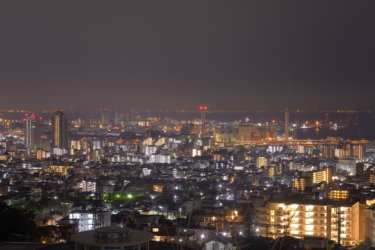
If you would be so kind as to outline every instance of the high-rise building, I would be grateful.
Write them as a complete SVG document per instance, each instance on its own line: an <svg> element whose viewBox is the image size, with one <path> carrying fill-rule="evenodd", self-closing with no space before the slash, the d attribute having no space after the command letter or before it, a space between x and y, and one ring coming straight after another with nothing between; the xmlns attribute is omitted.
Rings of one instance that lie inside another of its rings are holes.
<svg viewBox="0 0 375 250"><path fill-rule="evenodd" d="M365 239L365 205L358 202L339 202L328 200L316 200L284 199L280 200L276 200L269 202L264 206L257 209L256 214L256 233L258 236L271 237L275 238L285 236L290 236L298 238L311 237L318 237L327 238L340 243L345 246L351 246L361 244Z"/></svg>
<svg viewBox="0 0 375 250"><path fill-rule="evenodd" d="M326 158L331 158L335 157L335 146L333 145L323 145L322 148L322 156Z"/></svg>
<svg viewBox="0 0 375 250"><path fill-rule="evenodd" d="M261 156L256 159L256 164L257 168L266 167L270 166L269 165L269 159L265 157Z"/></svg>
<svg viewBox="0 0 375 250"><path fill-rule="evenodd" d="M335 157L339 158L342 157L343 157L343 150L340 148L336 148L335 151L334 155L335 153Z"/></svg>
<svg viewBox="0 0 375 250"><path fill-rule="evenodd" d="M342 148L343 150L343 157L352 157L352 145L348 143L344 144Z"/></svg>
<svg viewBox="0 0 375 250"><path fill-rule="evenodd" d="M365 159L364 158L365 148L363 144L355 144L357 145L353 145L353 156L354 156L360 159L361 160Z"/></svg>
<svg viewBox="0 0 375 250"><path fill-rule="evenodd" d="M69 219L74 220L78 220L78 224L77 226L78 232L82 232L92 230L99 227L106 227L111 225L111 213L107 211L100 211L100 212L93 210L76 210L69 213ZM111 248L114 249L116 248Z"/></svg>
<svg viewBox="0 0 375 250"><path fill-rule="evenodd" d="M206 119L205 115L207 110L207 106L201 106L199 107L201 114L201 119L200 124L201 128L200 133L200 138L202 138L206 136Z"/></svg>
<svg viewBox="0 0 375 250"><path fill-rule="evenodd" d="M61 111L59 110L54 112L52 120L53 132L53 146L59 148L68 148L67 120L66 115Z"/></svg>
<svg viewBox="0 0 375 250"><path fill-rule="evenodd" d="M41 139L41 133L40 122L38 118L34 114L28 115L27 113L25 120L25 145L27 149L34 149L34 150L40 147Z"/></svg>
<svg viewBox="0 0 375 250"><path fill-rule="evenodd" d="M305 191L307 187L310 187L311 185L311 178L305 177L298 177L293 180L292 185L293 189L297 191Z"/></svg>
<svg viewBox="0 0 375 250"><path fill-rule="evenodd" d="M285 110L285 128L284 126L285 132L284 131L285 136L285 140L289 140L289 111L287 107Z"/></svg>
<svg viewBox="0 0 375 250"><path fill-rule="evenodd" d="M322 182L324 182L328 183L332 182L333 169L331 168L324 168L322 169L317 171L313 171L312 174L312 184L318 184Z"/></svg>
<svg viewBox="0 0 375 250"><path fill-rule="evenodd" d="M366 227L366 239L370 246L373 248L375 247L375 207L373 204L368 207L365 212L366 216L366 221L365 219Z"/></svg>
<svg viewBox="0 0 375 250"><path fill-rule="evenodd" d="M237 137L239 141L245 141L260 140L261 138L259 129L255 126L254 125L244 124L246 125L242 125L238 126L238 135Z"/></svg>

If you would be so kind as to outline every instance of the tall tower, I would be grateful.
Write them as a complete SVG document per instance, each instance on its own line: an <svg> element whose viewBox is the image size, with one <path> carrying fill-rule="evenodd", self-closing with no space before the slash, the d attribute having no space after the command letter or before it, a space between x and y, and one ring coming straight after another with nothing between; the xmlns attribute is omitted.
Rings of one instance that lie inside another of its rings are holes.
<svg viewBox="0 0 375 250"><path fill-rule="evenodd" d="M285 137L285 140L289 140L289 111L287 107L285 110L285 125L284 129L285 129L284 133Z"/></svg>
<svg viewBox="0 0 375 250"><path fill-rule="evenodd" d="M39 119L34 114L28 115L30 114L26 114L25 123L25 145L27 149L36 149L40 147L41 135L41 131Z"/></svg>
<svg viewBox="0 0 375 250"><path fill-rule="evenodd" d="M201 114L201 125L200 138L206 137L205 136L205 131L206 133L205 124L205 114L208 108L206 107L208 106L201 106L199 107Z"/></svg>
<svg viewBox="0 0 375 250"><path fill-rule="evenodd" d="M68 148L67 121L66 115L60 110L54 112L52 120L53 132L53 146L59 148Z"/></svg>

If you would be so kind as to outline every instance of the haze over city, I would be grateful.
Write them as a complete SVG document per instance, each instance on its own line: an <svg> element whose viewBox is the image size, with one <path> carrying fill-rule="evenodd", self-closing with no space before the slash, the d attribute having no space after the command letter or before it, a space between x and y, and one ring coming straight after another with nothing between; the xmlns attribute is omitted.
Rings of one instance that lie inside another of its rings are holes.
<svg viewBox="0 0 375 250"><path fill-rule="evenodd" d="M374 1L220 1L162 1L148 0L126 1L72 1L0 0L0 250L180 250L375 249L375 77L375 28Z"/></svg>

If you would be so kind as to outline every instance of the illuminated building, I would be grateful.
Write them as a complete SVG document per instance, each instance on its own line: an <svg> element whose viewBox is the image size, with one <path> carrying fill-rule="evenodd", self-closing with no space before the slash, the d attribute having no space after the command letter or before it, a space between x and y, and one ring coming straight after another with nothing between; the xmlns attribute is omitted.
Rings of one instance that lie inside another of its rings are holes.
<svg viewBox="0 0 375 250"><path fill-rule="evenodd" d="M277 138L277 133L270 126L266 125L267 126L258 126L257 128L259 132L260 138L260 139L264 139L268 140Z"/></svg>
<svg viewBox="0 0 375 250"><path fill-rule="evenodd" d="M95 193L97 189L96 186L96 181L88 181L85 180L78 182L76 186L81 192L91 192Z"/></svg>
<svg viewBox="0 0 375 250"><path fill-rule="evenodd" d="M141 143L145 146L153 146L154 145L153 138L149 137L150 138L147 138Z"/></svg>
<svg viewBox="0 0 375 250"><path fill-rule="evenodd" d="M76 140L70 140L69 145L70 145L70 149L77 150L82 150L87 152L91 146L89 142L86 139L82 138L84 139Z"/></svg>
<svg viewBox="0 0 375 250"><path fill-rule="evenodd" d="M92 145L93 150L99 150L103 148L104 142L101 140L93 140Z"/></svg>
<svg viewBox="0 0 375 250"><path fill-rule="evenodd" d="M214 152L213 157L214 162L217 162L224 161L226 157L223 155L219 153L215 153Z"/></svg>
<svg viewBox="0 0 375 250"><path fill-rule="evenodd" d="M365 212L366 214L366 238L367 242L369 242L370 247L373 248L375 247L375 208L373 204L375 204L375 200L372 200L369 208L367 208Z"/></svg>
<svg viewBox="0 0 375 250"><path fill-rule="evenodd" d="M216 142L227 142L231 141L236 138L236 137L238 133L238 129L231 127L216 127L214 133L214 137Z"/></svg>
<svg viewBox="0 0 375 250"><path fill-rule="evenodd" d="M153 185L153 191L155 192L159 192L159 193L163 191L164 186L162 185Z"/></svg>
<svg viewBox="0 0 375 250"><path fill-rule="evenodd" d="M53 148L52 150L52 154L55 155L60 155L58 156L64 155L68 153L68 150L64 148Z"/></svg>
<svg viewBox="0 0 375 250"><path fill-rule="evenodd" d="M298 238L311 237L320 237L338 241L338 223L340 223L340 243L346 246L351 246L359 244L365 240L365 205L358 203L347 203L330 201L312 200L296 200L284 201L268 202L265 206L258 209L256 213L256 234L259 236L276 238L281 237L286 235Z"/></svg>
<svg viewBox="0 0 375 250"><path fill-rule="evenodd" d="M74 211L69 213L69 219L72 220L78 220L78 232L82 232L92 230L96 228L110 226L111 224L111 216L110 212L105 211L97 212L99 211L80 210L76 210Z"/></svg>
<svg viewBox="0 0 375 250"><path fill-rule="evenodd" d="M305 152L305 147L303 145L299 145L298 144L296 153L300 154L304 154Z"/></svg>
<svg viewBox="0 0 375 250"><path fill-rule="evenodd" d="M252 125L241 125L239 126L238 127L238 131L237 140L242 141L246 141L259 140L261 137L259 129L256 126Z"/></svg>
<svg viewBox="0 0 375 250"><path fill-rule="evenodd" d="M36 152L36 158L40 160L41 159L45 159L50 157L50 153L40 149L39 148Z"/></svg>
<svg viewBox="0 0 375 250"><path fill-rule="evenodd" d="M138 126L145 127L149 127L150 125L150 121L138 121L137 124Z"/></svg>
<svg viewBox="0 0 375 250"><path fill-rule="evenodd" d="M157 139L156 143L155 141L155 146L161 146L167 143L167 138L162 137L162 138Z"/></svg>
<svg viewBox="0 0 375 250"><path fill-rule="evenodd" d="M71 140L69 144L70 144L70 149L77 150L81 150L82 146L81 148L81 144L79 140Z"/></svg>
<svg viewBox="0 0 375 250"><path fill-rule="evenodd" d="M305 191L307 187L311 186L311 178L303 177L298 177L293 180L292 186L294 190L303 191Z"/></svg>
<svg viewBox="0 0 375 250"><path fill-rule="evenodd" d="M263 156L259 157L256 160L256 164L257 168L266 167L269 165L269 159L265 157L261 157Z"/></svg>
<svg viewBox="0 0 375 250"><path fill-rule="evenodd" d="M343 155L341 156L346 157L351 157L352 155L352 149L351 144L347 143L345 145L344 143L342 150L343 148Z"/></svg>
<svg viewBox="0 0 375 250"><path fill-rule="evenodd" d="M332 178L333 170L332 168L323 168L322 170L314 171L312 173L312 184L320 184L318 183L324 182L328 183L332 182Z"/></svg>
<svg viewBox="0 0 375 250"><path fill-rule="evenodd" d="M353 157L348 157L346 158L340 158L336 164L336 171L339 172L345 172L350 175L354 175L353 176L357 174L357 168L356 166L358 159L357 159Z"/></svg>
<svg viewBox="0 0 375 250"><path fill-rule="evenodd" d="M337 242L338 240L338 224L340 221L340 232L341 244L346 245L357 245L365 240L365 232L366 228L365 221L365 210L366 206L358 202L350 206L351 205L346 205L338 207L332 207L331 218L331 239Z"/></svg>
<svg viewBox="0 0 375 250"><path fill-rule="evenodd" d="M322 156L326 158L331 158L335 157L335 146L333 145L323 145L322 150Z"/></svg>
<svg viewBox="0 0 375 250"><path fill-rule="evenodd" d="M267 173L268 177L274 177L275 175L275 169L276 167L274 166L270 166L267 170L268 172Z"/></svg>
<svg viewBox="0 0 375 250"><path fill-rule="evenodd" d="M269 127L261 127L250 124L241 124L234 127L216 127L214 133L214 137L216 142L236 142L240 143L252 141L256 141L268 139L272 138L276 138L275 132Z"/></svg>
<svg viewBox="0 0 375 250"><path fill-rule="evenodd" d="M365 146L362 144L356 144L354 145L353 146L353 156L359 158L361 160L365 159L364 158Z"/></svg>
<svg viewBox="0 0 375 250"><path fill-rule="evenodd" d="M53 131L53 146L59 148L68 148L67 119L65 115L62 111L55 111L53 115L52 121Z"/></svg>
<svg viewBox="0 0 375 250"><path fill-rule="evenodd" d="M7 161L9 157L9 155L0 155L0 161Z"/></svg>
<svg viewBox="0 0 375 250"><path fill-rule="evenodd" d="M234 225L236 222L237 224L238 229L241 228L240 223L244 222L245 219L243 215L240 214L238 210L234 209L224 209L219 211L215 211L208 209L201 209L193 216L194 220L198 221L201 226L205 226L212 225L217 229L224 229Z"/></svg>
<svg viewBox="0 0 375 250"><path fill-rule="evenodd" d="M202 156L202 150L194 148L192 150L192 157L201 156Z"/></svg>
<svg viewBox="0 0 375 250"><path fill-rule="evenodd" d="M41 131L39 119L33 114L30 115L27 115L26 119L25 117L25 144L26 148L30 149L34 149L34 150L40 147L41 141Z"/></svg>
<svg viewBox="0 0 375 250"><path fill-rule="evenodd" d="M300 162L290 162L289 165L289 170L295 170L304 172L313 171L317 170L317 166L311 165L303 164Z"/></svg>
<svg viewBox="0 0 375 250"><path fill-rule="evenodd" d="M328 191L328 198L332 200L344 200L349 198L349 191L347 190L337 189L333 189Z"/></svg>
<svg viewBox="0 0 375 250"><path fill-rule="evenodd" d="M335 157L339 158L342 157L343 157L343 150L339 148L336 148L335 151Z"/></svg>
<svg viewBox="0 0 375 250"><path fill-rule="evenodd" d="M149 158L149 163L166 163L170 164L171 162L171 156L167 154L151 154Z"/></svg>
<svg viewBox="0 0 375 250"><path fill-rule="evenodd" d="M268 145L267 152L272 153L281 152L284 148L285 147L281 146L270 145L269 147Z"/></svg>
<svg viewBox="0 0 375 250"><path fill-rule="evenodd" d="M371 199L370 197L370 199L366 199L366 206L370 207L375 204L375 199Z"/></svg>
<svg viewBox="0 0 375 250"><path fill-rule="evenodd" d="M95 161L97 162L101 160L101 151L99 150L93 150L91 156L91 161Z"/></svg>
<svg viewBox="0 0 375 250"><path fill-rule="evenodd" d="M54 172L59 173L63 175L67 175L68 171L68 170L73 168L73 166L56 165L52 165L48 167L49 168L44 169L44 172L48 173L52 173Z"/></svg>
<svg viewBox="0 0 375 250"><path fill-rule="evenodd" d="M145 155L150 156L151 154L155 154L157 150L157 147L152 145L147 145L144 147L144 151Z"/></svg>

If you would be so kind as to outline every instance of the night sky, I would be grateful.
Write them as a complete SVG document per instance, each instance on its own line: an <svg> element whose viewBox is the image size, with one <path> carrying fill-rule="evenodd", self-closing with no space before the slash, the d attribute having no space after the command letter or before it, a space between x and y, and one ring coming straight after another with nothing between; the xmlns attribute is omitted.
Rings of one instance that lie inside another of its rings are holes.
<svg viewBox="0 0 375 250"><path fill-rule="evenodd" d="M317 108L375 108L375 1L254 1L250 0L204 1L185 0L162 1L155 0L109 1L33 1L1 0L0 8L0 107L54 108L72 105L77 108L84 107L143 108L191 108L203 104L216 108L280 108L284 107Z"/></svg>

